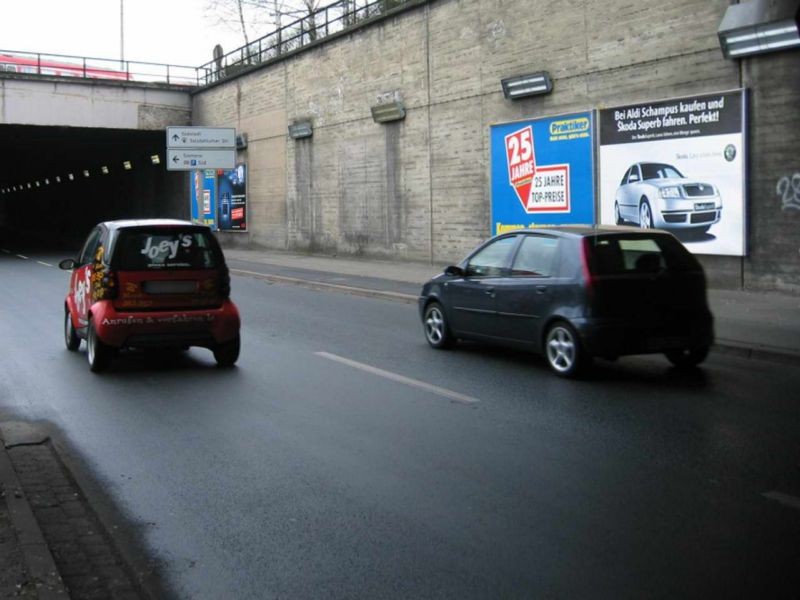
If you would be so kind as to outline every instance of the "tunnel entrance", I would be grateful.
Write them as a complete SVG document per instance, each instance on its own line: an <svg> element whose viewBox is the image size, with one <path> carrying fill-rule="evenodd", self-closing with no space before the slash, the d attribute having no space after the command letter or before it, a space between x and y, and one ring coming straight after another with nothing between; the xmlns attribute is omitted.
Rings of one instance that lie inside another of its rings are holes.
<svg viewBox="0 0 800 600"><path fill-rule="evenodd" d="M104 220L157 217L188 218L189 212L187 177L183 172L167 171L165 161L165 131L152 131L46 126L0 125L0 230L5 241L30 248L76 248L94 224Z"/></svg>

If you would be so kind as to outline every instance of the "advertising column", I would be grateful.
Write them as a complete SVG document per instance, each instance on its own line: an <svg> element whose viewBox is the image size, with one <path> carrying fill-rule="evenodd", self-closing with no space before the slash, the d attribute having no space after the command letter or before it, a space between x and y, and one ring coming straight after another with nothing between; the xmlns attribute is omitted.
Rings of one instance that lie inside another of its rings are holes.
<svg viewBox="0 0 800 600"><path fill-rule="evenodd" d="M742 256L746 253L745 239L746 218L745 201L744 90L709 94L609 108L599 111L600 135L600 172L601 222L605 224L624 224L647 228L654 227L667 230L676 235L693 253Z"/></svg>
<svg viewBox="0 0 800 600"><path fill-rule="evenodd" d="M587 112L519 122L493 125L490 130L491 151L492 235L510 230L545 225L568 224L594 224L593 120L592 113Z"/></svg>

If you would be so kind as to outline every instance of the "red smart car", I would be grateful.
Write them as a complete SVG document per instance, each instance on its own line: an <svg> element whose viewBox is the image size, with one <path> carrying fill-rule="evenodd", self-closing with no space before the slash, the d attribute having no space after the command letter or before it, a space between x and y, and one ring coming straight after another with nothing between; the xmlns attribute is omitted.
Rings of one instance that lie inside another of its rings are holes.
<svg viewBox="0 0 800 600"><path fill-rule="evenodd" d="M78 257L61 261L58 267L71 271L70 283L65 302L64 334L67 348L73 352L79 348L81 339L86 339L88 360L92 371L97 372L106 368L115 352L122 348L185 348L196 345L212 350L217 363L224 367L232 366L238 358L240 349L240 320L238 310L230 298L230 277L221 248L208 227L178 220L150 219L112 221L99 224L90 233Z"/></svg>

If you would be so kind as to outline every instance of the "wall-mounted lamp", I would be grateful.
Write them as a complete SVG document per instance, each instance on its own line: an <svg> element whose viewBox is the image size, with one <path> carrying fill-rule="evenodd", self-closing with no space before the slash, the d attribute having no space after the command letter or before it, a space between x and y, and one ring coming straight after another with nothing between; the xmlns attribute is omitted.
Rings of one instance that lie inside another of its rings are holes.
<svg viewBox="0 0 800 600"><path fill-rule="evenodd" d="M299 139L311 137L313 134L313 129L311 121L296 121L288 125L288 130L289 136L293 139Z"/></svg>
<svg viewBox="0 0 800 600"><path fill-rule="evenodd" d="M247 133L243 133L235 135L235 146L237 150L243 150L247 148L248 144L248 137Z"/></svg>
<svg viewBox="0 0 800 600"><path fill-rule="evenodd" d="M101 173L105 175L109 174L109 170L108 166L104 166L101 166Z"/></svg>
<svg viewBox="0 0 800 600"><path fill-rule="evenodd" d="M406 110L401 100L397 99L390 102L377 105L371 107L371 112L373 120L377 123L383 123L396 121L405 119L406 114Z"/></svg>
<svg viewBox="0 0 800 600"><path fill-rule="evenodd" d="M128 160L124 161L123 162L123 168L126 170L130 170L132 169L132 165L131 161L126 161Z"/></svg>
<svg viewBox="0 0 800 600"><path fill-rule="evenodd" d="M750 0L752 1L729 6L717 31L723 56L730 59L787 49L800 46L800 2L796 0L771 0Z"/></svg>
<svg viewBox="0 0 800 600"><path fill-rule="evenodd" d="M508 99L512 100L529 96L547 94L551 92L553 88L553 83L548 71L540 72L512 77L501 80L504 96Z"/></svg>
<svg viewBox="0 0 800 600"><path fill-rule="evenodd" d="M161 163L159 154L155 154L150 156L151 162L153 165L157 165Z"/></svg>

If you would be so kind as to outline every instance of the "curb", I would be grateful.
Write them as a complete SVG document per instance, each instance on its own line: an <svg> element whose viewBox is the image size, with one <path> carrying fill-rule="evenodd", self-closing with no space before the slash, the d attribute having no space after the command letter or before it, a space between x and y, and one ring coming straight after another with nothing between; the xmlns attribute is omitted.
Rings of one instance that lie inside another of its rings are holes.
<svg viewBox="0 0 800 600"><path fill-rule="evenodd" d="M274 283L283 283L295 285L317 290L336 291L366 297L386 299L409 304L416 304L418 300L418 296L396 292L377 290L344 285L321 282L299 278L261 273L234 268L230 268L230 272L234 274L260 279Z"/></svg>
<svg viewBox="0 0 800 600"><path fill-rule="evenodd" d="M735 356L748 359L761 360L790 365L800 365L800 355L789 350L785 350L763 346L755 346L733 340L718 339L712 347L712 350L723 354Z"/></svg>
<svg viewBox="0 0 800 600"><path fill-rule="evenodd" d="M24 563L30 577L35 582L37 595L40 600L63 600L70 597L56 567L55 562L28 501L23 491L7 452L5 442L0 437L0 486L6 492L5 499L12 525L17 533Z"/></svg>
<svg viewBox="0 0 800 600"><path fill-rule="evenodd" d="M236 268L230 268L231 273L263 280L273 283L281 283L300 286L310 289L325 291L335 291L365 297L384 299L409 304L416 304L419 297L415 295L323 282L300 278L262 273ZM712 345L712 351L722 354L749 359L761 360L785 364L800 365L800 355L789 350L763 346L755 346L742 342L720 338Z"/></svg>

